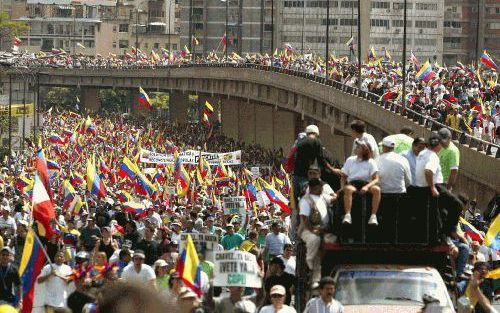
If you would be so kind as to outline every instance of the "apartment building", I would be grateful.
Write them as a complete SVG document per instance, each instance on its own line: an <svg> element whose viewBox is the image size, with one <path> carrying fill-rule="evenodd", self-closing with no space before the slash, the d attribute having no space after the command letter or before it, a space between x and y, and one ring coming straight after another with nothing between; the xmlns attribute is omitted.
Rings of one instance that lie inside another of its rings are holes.
<svg viewBox="0 0 500 313"><path fill-rule="evenodd" d="M151 50L164 48L177 50L179 46L179 25L176 21L178 10L174 0L124 2L113 0L27 0L21 1L17 0L12 6L12 19L26 22L29 27L28 33L21 37L22 43L20 49L32 52L40 51L49 51L53 49L63 49L67 52L106 56L110 54L122 55L131 51L133 46L137 46L147 52Z"/></svg>

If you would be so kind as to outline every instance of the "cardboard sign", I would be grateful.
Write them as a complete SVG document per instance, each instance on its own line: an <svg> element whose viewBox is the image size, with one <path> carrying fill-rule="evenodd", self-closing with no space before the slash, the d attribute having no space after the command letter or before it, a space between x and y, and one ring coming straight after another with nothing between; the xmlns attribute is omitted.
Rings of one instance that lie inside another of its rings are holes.
<svg viewBox="0 0 500 313"><path fill-rule="evenodd" d="M247 252L239 251L224 251L215 253L214 272L214 280L213 282L214 286L225 287L231 287L229 286L239 287L262 288L262 282L258 272L258 266L255 255Z"/></svg>
<svg viewBox="0 0 500 313"><path fill-rule="evenodd" d="M204 252L217 250L218 244L218 240L216 235L209 234L195 233L181 233L180 241L179 246L179 252L184 250L187 238L187 235L191 235L198 254L206 254Z"/></svg>
<svg viewBox="0 0 500 313"><path fill-rule="evenodd" d="M252 178L255 179L256 179L261 176L260 173L260 168L258 167L251 167Z"/></svg>
<svg viewBox="0 0 500 313"><path fill-rule="evenodd" d="M237 196L239 197L227 197L223 198L223 206L224 214L227 215L231 215L238 214L243 218L246 214L246 202L245 197L241 196Z"/></svg>

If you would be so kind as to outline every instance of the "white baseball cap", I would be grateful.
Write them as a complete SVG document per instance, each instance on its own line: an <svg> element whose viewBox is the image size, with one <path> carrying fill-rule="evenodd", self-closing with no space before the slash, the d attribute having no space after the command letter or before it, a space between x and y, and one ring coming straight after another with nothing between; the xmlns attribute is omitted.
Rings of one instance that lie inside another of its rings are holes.
<svg viewBox="0 0 500 313"><path fill-rule="evenodd" d="M315 134L319 135L319 130L318 126L314 125L310 125L306 127L305 132L307 134L311 133L315 133Z"/></svg>
<svg viewBox="0 0 500 313"><path fill-rule="evenodd" d="M382 145L387 147L394 148L396 143L394 139L389 137L384 137L382 141Z"/></svg>

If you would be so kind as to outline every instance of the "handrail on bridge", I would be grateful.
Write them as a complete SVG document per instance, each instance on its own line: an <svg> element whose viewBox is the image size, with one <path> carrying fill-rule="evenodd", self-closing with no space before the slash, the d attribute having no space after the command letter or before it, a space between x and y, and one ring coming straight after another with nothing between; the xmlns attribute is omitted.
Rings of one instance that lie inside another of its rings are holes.
<svg viewBox="0 0 500 313"><path fill-rule="evenodd" d="M457 141L460 144L484 153L489 156L500 158L500 146L494 143L483 140L470 135L465 132L454 129L428 116L409 108L402 104L392 101L379 101L380 96L371 92L360 90L356 87L347 85L339 81L297 70L274 66L248 63L185 63L187 64L165 65L159 65L155 66L149 65L130 65L119 67L104 67L106 69L118 70L141 69L157 69L180 68L203 67L218 67L241 68L247 68L279 73L307 79L323 85L332 87L343 92L357 96L367 100L395 114L399 114L407 119L417 123L420 126L434 130L444 127L450 130L452 134L452 139ZM95 70L101 70L103 67L88 67L84 66L80 68L49 67L56 69L65 69L76 70L80 69ZM45 69L48 67L39 66L35 67L39 69ZM496 154L494 151L496 147Z"/></svg>

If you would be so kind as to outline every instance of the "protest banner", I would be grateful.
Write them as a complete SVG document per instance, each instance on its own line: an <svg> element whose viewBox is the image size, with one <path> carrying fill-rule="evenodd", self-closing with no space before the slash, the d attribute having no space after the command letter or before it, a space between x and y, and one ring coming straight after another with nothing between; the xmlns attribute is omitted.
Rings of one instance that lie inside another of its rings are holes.
<svg viewBox="0 0 500 313"><path fill-rule="evenodd" d="M214 260L214 253L218 248L218 239L216 235L209 234L195 233L181 233L179 247L179 251L183 251L185 249L187 237L190 234L192 238L198 255L202 255L205 256L205 259L212 261Z"/></svg>
<svg viewBox="0 0 500 313"><path fill-rule="evenodd" d="M222 251L218 252L215 252L214 271L214 278L213 282L214 286L223 287L240 287L261 288L262 284L261 279L258 273L258 267L255 255L247 252L239 251Z"/></svg>
<svg viewBox="0 0 500 313"><path fill-rule="evenodd" d="M207 161L209 165L219 165L221 160L224 165L241 165L241 150L234 151L225 153L219 153L201 152L201 156ZM144 163L161 164L174 164L174 154L167 154L159 153L151 151L145 149L141 149L139 161ZM187 150L178 154L184 164L198 164L200 156L200 151L194 150Z"/></svg>
<svg viewBox="0 0 500 313"><path fill-rule="evenodd" d="M246 200L244 196L238 196L236 197L225 197L221 200L223 200L223 210L225 215L232 215L237 214L243 219L245 218L246 214Z"/></svg>

